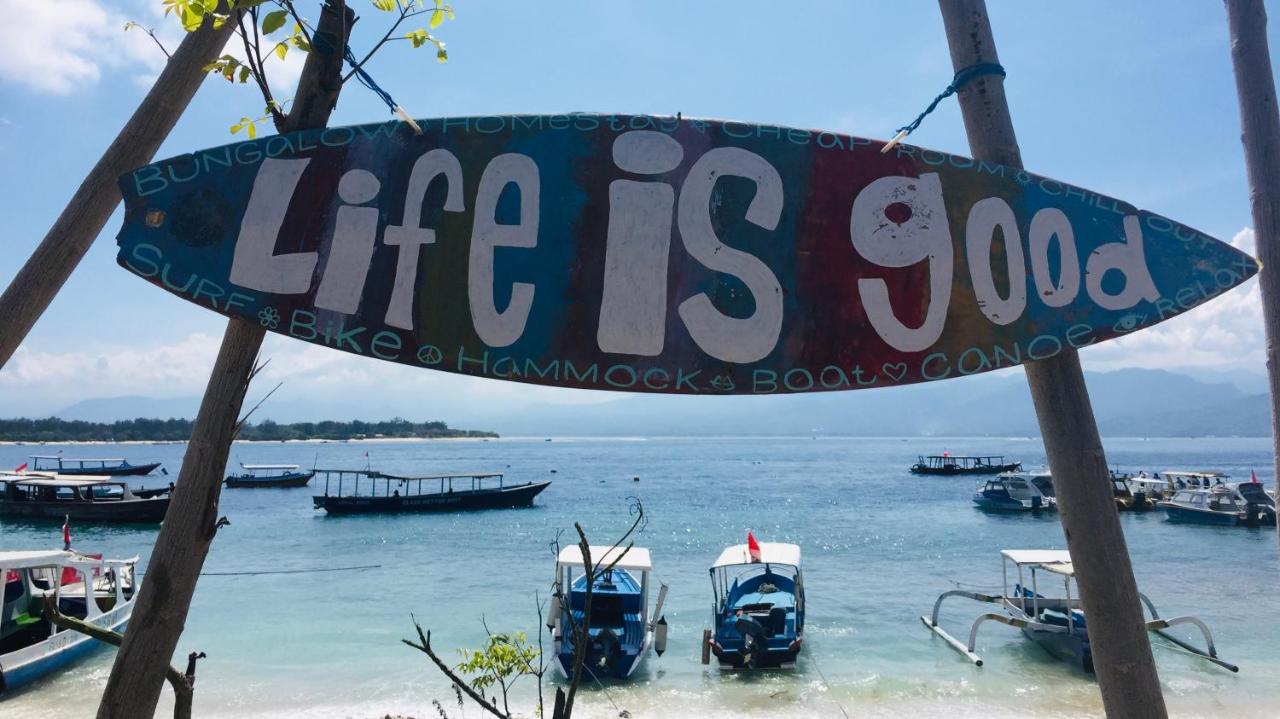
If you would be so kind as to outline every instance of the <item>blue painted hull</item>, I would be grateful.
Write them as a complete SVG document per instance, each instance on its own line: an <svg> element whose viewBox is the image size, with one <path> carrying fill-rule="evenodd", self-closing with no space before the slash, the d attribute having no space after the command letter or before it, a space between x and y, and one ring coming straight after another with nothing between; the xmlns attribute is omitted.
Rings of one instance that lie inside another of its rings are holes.
<svg viewBox="0 0 1280 719"><path fill-rule="evenodd" d="M603 662L604 657L593 651L588 651L587 656L584 660L584 677L589 680L593 676L598 679L608 678L621 680L629 678L638 666L641 659L640 654L631 649L624 648L622 654L612 661L607 663ZM573 662L573 652L560 652L556 658L562 675L568 677L572 676Z"/></svg>
<svg viewBox="0 0 1280 719"><path fill-rule="evenodd" d="M61 651L12 669L0 667L0 697L26 686L45 677L67 668L107 644L95 639L86 637L83 641L76 642ZM111 628L117 632L123 632L128 622L127 619Z"/></svg>
<svg viewBox="0 0 1280 719"><path fill-rule="evenodd" d="M1172 522L1218 526L1235 526L1240 523L1238 515L1232 512L1217 512L1209 510L1201 510L1186 508L1165 503L1163 507L1166 512L1168 520Z"/></svg>
<svg viewBox="0 0 1280 719"><path fill-rule="evenodd" d="M1037 507L1027 506L1021 502L1007 497L989 497L978 494L973 497L973 501L978 508L988 511L1011 512L1037 512L1046 511L1050 507L1043 506Z"/></svg>

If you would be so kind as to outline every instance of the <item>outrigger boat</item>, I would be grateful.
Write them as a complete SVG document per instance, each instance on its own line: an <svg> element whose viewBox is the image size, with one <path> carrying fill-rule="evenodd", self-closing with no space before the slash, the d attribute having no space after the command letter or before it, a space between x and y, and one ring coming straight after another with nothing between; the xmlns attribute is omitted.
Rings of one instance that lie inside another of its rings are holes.
<svg viewBox="0 0 1280 719"><path fill-rule="evenodd" d="M506 484L502 473L478 473L417 476L396 476L370 470L336 470L316 469L315 473L325 478L324 494L313 496L314 507L333 514L432 512L509 508L531 506L534 498L549 485L551 481Z"/></svg>
<svg viewBox="0 0 1280 719"><path fill-rule="evenodd" d="M1051 475L1046 472L1030 473L1024 472L1003 474L979 484L972 500L979 508L990 511L1038 512L1056 509L1056 500Z"/></svg>
<svg viewBox="0 0 1280 719"><path fill-rule="evenodd" d="M1227 526L1271 526L1276 524L1276 501L1265 492L1262 484L1254 482L1216 484L1208 489L1178 489L1170 499L1157 503L1158 507L1165 510L1167 518L1170 522Z"/></svg>
<svg viewBox="0 0 1280 719"><path fill-rule="evenodd" d="M45 614L44 604L46 596L54 601L60 613L112 631L122 632L131 616L135 595L134 571L138 558L119 560L99 558L71 551L0 551L0 576L3 580L3 602L0 606L0 695L13 691L69 665L104 644L78 631L57 628Z"/></svg>
<svg viewBox="0 0 1280 719"><path fill-rule="evenodd" d="M31 518L62 519L66 517L78 521L101 521L151 523L163 521L170 500L169 489L152 491L161 493L153 496L141 497L134 493L124 481L105 478L28 472L21 474L0 474L0 515Z"/></svg>
<svg viewBox="0 0 1280 719"><path fill-rule="evenodd" d="M749 534L747 544L730 546L722 552L710 569L714 596L712 632L708 642L722 669L794 668L803 643L805 612L803 578L800 566L800 547L794 544L758 542Z"/></svg>
<svg viewBox="0 0 1280 719"><path fill-rule="evenodd" d="M1003 456L953 456L948 453L941 455L919 456L917 463L908 468L912 474L927 475L959 475L996 474L1021 470L1022 466L1020 462L1007 462Z"/></svg>
<svg viewBox="0 0 1280 719"><path fill-rule="evenodd" d="M297 464L245 464L241 463L242 472L228 476L224 481L228 488L291 488L307 486L316 473L312 471L300 471Z"/></svg>
<svg viewBox="0 0 1280 719"><path fill-rule="evenodd" d="M122 458L93 459L89 458L64 458L58 454L47 456L31 456L30 470L34 472L49 472L71 474L83 476L140 476L149 474L159 467L161 463L155 462L135 465Z"/></svg>
<svg viewBox="0 0 1280 719"><path fill-rule="evenodd" d="M649 549L594 546L589 548L592 562L598 571L592 586L591 613L586 627L588 647L582 664L592 678L627 679L637 670L651 643L659 657L665 652L667 626L662 610L667 590L666 584L660 586L652 616L648 611L652 564ZM546 626L552 631L556 670L566 679L572 675L575 650L574 636L581 632L586 602L587 587L584 557L578 544L561 549L556 561L556 577Z"/></svg>
<svg viewBox="0 0 1280 719"><path fill-rule="evenodd" d="M1067 550L1007 550L1002 550L1002 595L994 596L962 590L953 590L942 593L935 602L930 616L921 616L921 622L978 667L983 665L983 660L976 652L977 633L982 624L992 621L1020 628L1025 636L1041 645L1050 655L1090 674L1094 671L1086 620L1077 592L1073 595L1074 569ZM1145 628L1190 653L1237 673L1238 667L1218 657L1211 632L1202 620L1189 616L1162 619L1150 599L1139 592L1139 597L1151 617L1145 623ZM966 644L939 627L939 615L942 602L949 597L961 597L999 605L1004 613L990 612L980 615L970 627ZM1207 647L1203 650L1167 632L1170 627L1185 624L1200 629ZM1043 595L1040 581L1062 580L1063 596L1057 597ZM1016 582L1010 587L1010 566L1015 570Z"/></svg>

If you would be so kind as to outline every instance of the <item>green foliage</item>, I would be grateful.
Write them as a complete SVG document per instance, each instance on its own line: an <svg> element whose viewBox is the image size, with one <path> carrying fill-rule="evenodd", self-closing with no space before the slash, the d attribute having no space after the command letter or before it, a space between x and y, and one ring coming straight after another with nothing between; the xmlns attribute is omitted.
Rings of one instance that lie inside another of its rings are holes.
<svg viewBox="0 0 1280 719"><path fill-rule="evenodd" d="M504 692L511 682L523 675L535 673L533 663L539 656L538 649L530 645L524 632L509 634L492 634L484 648L479 650L458 650L464 660L455 667L460 674L471 676L471 687L482 693L495 684L499 685Z"/></svg>
<svg viewBox="0 0 1280 719"><path fill-rule="evenodd" d="M192 421L184 419L154 419L142 418L105 423L52 419L16 418L0 420L0 441L39 442L84 441L184 441L191 437ZM244 426L238 437L243 440L274 441L314 439L341 440L367 438L428 438L497 437L491 432L454 429L440 421L413 423L400 417L385 421L369 422L354 420L349 422L331 421L280 424L270 420Z"/></svg>

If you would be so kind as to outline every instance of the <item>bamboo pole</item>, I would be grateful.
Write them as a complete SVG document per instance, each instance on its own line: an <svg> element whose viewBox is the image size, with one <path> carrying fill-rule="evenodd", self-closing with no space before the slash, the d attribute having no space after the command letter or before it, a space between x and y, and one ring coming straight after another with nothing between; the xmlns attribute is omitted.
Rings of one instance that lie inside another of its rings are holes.
<svg viewBox="0 0 1280 719"><path fill-rule="evenodd" d="M128 632L117 655L97 715L99 719L130 719L153 716L165 670L180 638L199 576L217 528L218 504L228 453L238 428L237 421L265 332L261 326L232 318L228 323L187 447L177 485L153 550ZM307 56L292 109L279 130L286 132L326 126L341 89L342 52L355 16L342 0L328 0L314 34L313 51Z"/></svg>
<svg viewBox="0 0 1280 719"><path fill-rule="evenodd" d="M1262 0L1226 0L1233 63L1241 118L1242 139L1250 186L1250 203L1256 241L1256 253L1262 265L1259 272L1266 343L1266 363L1270 386L1275 482L1280 483L1280 434L1277 429L1280 418L1280 325L1280 290L1275 272L1280 271L1280 119L1266 31L1267 15ZM1277 522L1277 541L1280 542L1280 522Z"/></svg>
<svg viewBox="0 0 1280 719"><path fill-rule="evenodd" d="M1133 572L1108 477L1108 468L1077 353L1069 348L1052 358L1024 365L1054 481L1060 515L1087 616L1094 666L1107 716L1131 719L1166 716L1165 706L1144 623ZM1022 163L1000 75L987 75L965 86L957 93L973 157L1021 169ZM977 64L999 62L984 0L939 0L953 65L957 71Z"/></svg>
<svg viewBox="0 0 1280 719"><path fill-rule="evenodd" d="M236 25L229 21L215 29L209 19L203 26L187 35L170 58L153 86L118 135L86 177L46 235L0 297L0 369L9 360L82 259L121 200L117 179L126 172L149 162L181 116L207 74L203 67L219 56Z"/></svg>

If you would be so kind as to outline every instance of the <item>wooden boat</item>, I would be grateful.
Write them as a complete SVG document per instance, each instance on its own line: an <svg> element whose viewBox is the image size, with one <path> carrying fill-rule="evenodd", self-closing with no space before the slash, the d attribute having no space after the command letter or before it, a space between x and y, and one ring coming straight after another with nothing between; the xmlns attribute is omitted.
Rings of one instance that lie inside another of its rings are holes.
<svg viewBox="0 0 1280 719"><path fill-rule="evenodd" d="M665 650L667 625L661 613L668 587L661 585L652 615L648 609L652 564L649 549L596 546L590 548L591 561L599 571L592 585L590 621L583 627L587 589L584 557L578 544L561 549L557 557L555 581L547 625L552 633L556 670L567 679L572 674L576 639L585 627L587 643L584 665L589 677L623 679L630 677L642 662L651 642L659 657Z"/></svg>
<svg viewBox="0 0 1280 719"><path fill-rule="evenodd" d="M917 463L908 468L912 474L925 475L969 475L994 474L1021 470L1022 466L1020 462L1007 462L1003 456L953 456L948 453L941 455L919 456Z"/></svg>
<svg viewBox="0 0 1280 719"><path fill-rule="evenodd" d="M224 481L228 488L293 488L307 486L315 475L315 471L300 471L297 464L245 464L241 463L242 473L229 475Z"/></svg>
<svg viewBox="0 0 1280 719"><path fill-rule="evenodd" d="M324 494L313 497L314 506L331 514L391 513L461 511L531 506L534 498L549 485L551 481L506 484L502 473L448 474L410 477L391 475L369 470L318 470L314 471L325 478Z"/></svg>
<svg viewBox="0 0 1280 719"><path fill-rule="evenodd" d="M45 615L44 604L46 597L52 598L61 613L116 632L122 632L131 616L136 592L134 571L138 558L120 560L99 558L70 551L2 551L0 555L0 577L3 581L3 603L0 607L0 696L14 691L70 665L105 644L76 631L57 628Z"/></svg>
<svg viewBox="0 0 1280 719"><path fill-rule="evenodd" d="M982 666L983 659L975 652L978 630L984 622L993 621L1021 629L1025 636L1043 647L1051 656L1069 663L1086 673L1093 674L1093 663L1086 619L1077 592L1073 595L1074 572L1069 553L1064 550L1007 550L1001 550L1003 579L1001 595L993 596L962 590L953 590L942 593L935 602L930 616L920 616L925 626L976 665ZM1206 624L1198 618L1187 616L1162 619L1150 599L1139 592L1139 597L1151 618L1145 621L1146 629L1193 654L1236 673L1238 667L1218 658L1212 635ZM960 641L939 626L939 613L943 601L950 597L962 597L981 602L999 605L1003 613L990 612L980 615L970 627L967 643ZM1200 630L1207 648L1201 649L1164 631L1171 627L1187 624ZM1062 596L1045 596L1041 587L1042 579L1047 585L1062 580Z"/></svg>
<svg viewBox="0 0 1280 719"><path fill-rule="evenodd" d="M1252 482L1216 484L1207 489L1178 489L1170 499L1158 502L1157 506L1165 511L1169 522L1226 526L1272 526L1276 524L1276 502L1263 488L1263 484Z"/></svg>
<svg viewBox="0 0 1280 719"><path fill-rule="evenodd" d="M133 493L124 481L100 477L29 472L21 474L0 474L0 516L55 519L62 520L66 517L82 522L110 521L116 522L154 523L162 521L170 501L167 489L163 495L143 498Z"/></svg>
<svg viewBox="0 0 1280 719"><path fill-rule="evenodd" d="M1109 476L1113 489L1113 496L1118 511L1131 511L1136 512L1149 511L1155 508L1155 502L1147 493L1146 489L1141 485L1133 484L1134 478L1130 475L1112 471Z"/></svg>
<svg viewBox="0 0 1280 719"><path fill-rule="evenodd" d="M749 534L747 544L730 546L723 551L711 567L714 599L710 651L717 659L721 669L794 668L803 643L805 614L803 578L800 566L800 547L794 544L758 542Z"/></svg>
<svg viewBox="0 0 1280 719"><path fill-rule="evenodd" d="M972 501L980 508L988 511L1009 512L1038 512L1056 509L1056 500L1051 475L1045 472L1030 473L1026 472L1005 473L979 484Z"/></svg>
<svg viewBox="0 0 1280 719"><path fill-rule="evenodd" d="M93 459L87 458L64 458L58 454L48 456L31 456L30 470L34 472L51 472L84 476L139 476L148 475L160 466L160 461L135 465L122 458Z"/></svg>

